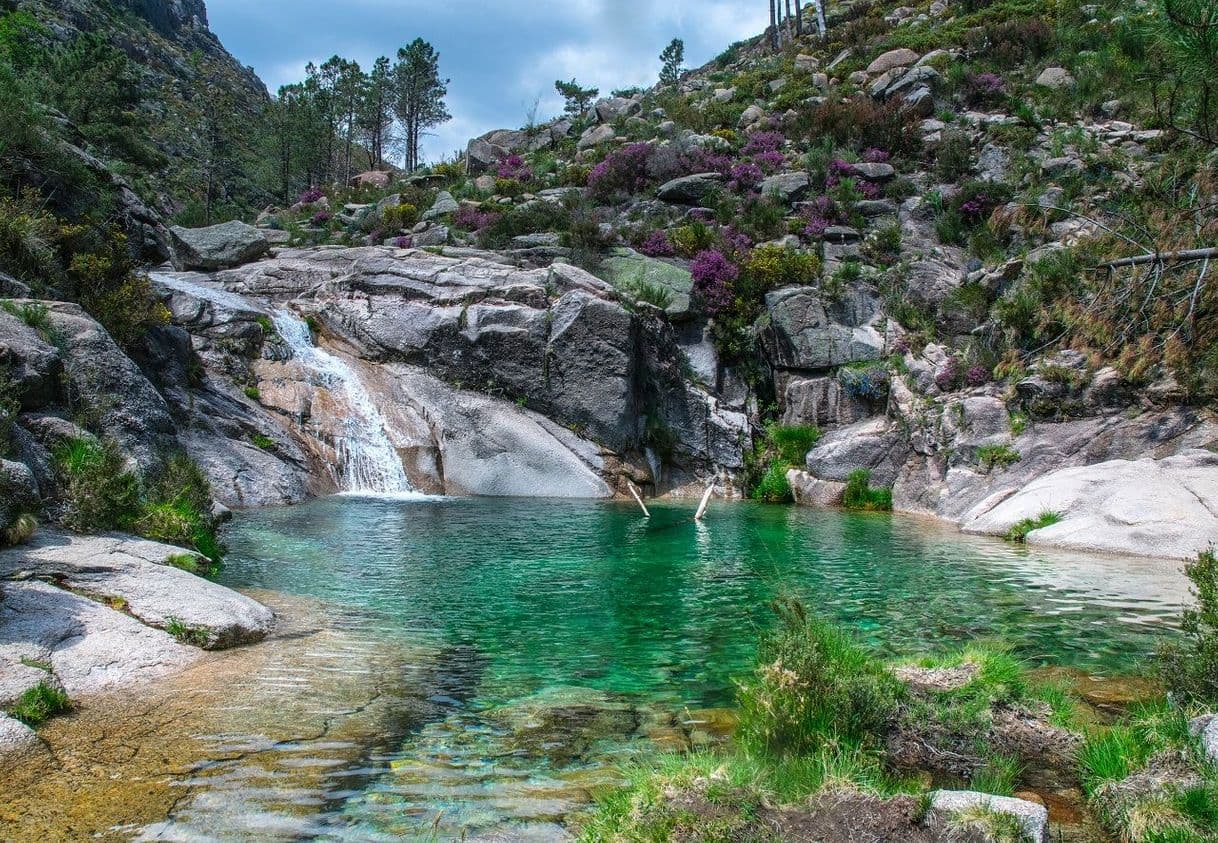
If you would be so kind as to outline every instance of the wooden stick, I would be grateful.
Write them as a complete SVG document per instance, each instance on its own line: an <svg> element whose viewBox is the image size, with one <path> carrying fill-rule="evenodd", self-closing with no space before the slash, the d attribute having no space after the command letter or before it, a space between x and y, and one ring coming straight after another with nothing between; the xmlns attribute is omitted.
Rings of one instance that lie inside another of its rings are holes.
<svg viewBox="0 0 1218 843"><path fill-rule="evenodd" d="M1106 268L1110 269L1125 266L1131 266L1155 262L1165 262L1183 260L1197 260L1218 257L1218 247L1213 247L1157 254L1149 254L1130 257L1099 264L1099 268Z"/></svg>
<svg viewBox="0 0 1218 843"><path fill-rule="evenodd" d="M701 521L705 513L706 509L715 489L716 481L712 481L706 490L703 496L699 507L694 518L695 521Z"/></svg>
<svg viewBox="0 0 1218 843"><path fill-rule="evenodd" d="M632 482L628 481L628 488L634 498L642 510L645 516L646 517L650 518L650 513Z"/></svg>

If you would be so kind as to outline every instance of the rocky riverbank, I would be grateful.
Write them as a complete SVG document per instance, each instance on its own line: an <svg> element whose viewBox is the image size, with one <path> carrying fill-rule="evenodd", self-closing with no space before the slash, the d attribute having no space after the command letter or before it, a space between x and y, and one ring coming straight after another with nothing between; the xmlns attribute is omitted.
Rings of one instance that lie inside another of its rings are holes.
<svg viewBox="0 0 1218 843"><path fill-rule="evenodd" d="M37 707L49 695L61 694L59 708L118 688L135 695L139 687L178 673L201 660L205 650L218 650L261 641L273 627L274 614L259 602L170 565L185 552L180 548L124 536L83 537L47 531L39 534L32 544L0 552L0 710L24 713L27 724L0 713L0 754L37 752L41 744L32 728L41 716L57 713Z"/></svg>

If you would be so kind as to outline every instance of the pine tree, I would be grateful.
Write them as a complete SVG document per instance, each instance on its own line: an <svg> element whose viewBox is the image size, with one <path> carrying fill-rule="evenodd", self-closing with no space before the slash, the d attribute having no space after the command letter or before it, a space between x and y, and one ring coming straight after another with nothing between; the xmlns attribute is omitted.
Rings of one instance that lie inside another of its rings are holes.
<svg viewBox="0 0 1218 843"><path fill-rule="evenodd" d="M685 45L681 39L674 38L660 55L662 66L659 78L661 84L667 86L675 85L679 80L683 71Z"/></svg>
<svg viewBox="0 0 1218 843"><path fill-rule="evenodd" d="M406 169L411 172L420 165L419 153L420 139L425 130L452 119L444 102L448 81L439 76L439 53L428 43L418 38L408 46L399 50L397 63L394 68L395 103L394 111L403 128L406 153Z"/></svg>
<svg viewBox="0 0 1218 843"><path fill-rule="evenodd" d="M564 111L569 115L577 116L586 111L599 93L599 88L583 88L573 79L568 82L559 80L555 82L555 90L566 99Z"/></svg>
<svg viewBox="0 0 1218 843"><path fill-rule="evenodd" d="M386 149L392 144L391 135L394 119L393 99L394 91L393 69L388 57L380 57L376 61L367 79L359 115L360 135L367 145L373 169L384 168Z"/></svg>

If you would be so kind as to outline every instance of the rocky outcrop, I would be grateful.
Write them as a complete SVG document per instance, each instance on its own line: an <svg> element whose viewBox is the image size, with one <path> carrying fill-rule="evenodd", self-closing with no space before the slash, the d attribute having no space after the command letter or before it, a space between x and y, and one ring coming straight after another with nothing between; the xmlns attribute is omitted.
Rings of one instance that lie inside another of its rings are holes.
<svg viewBox="0 0 1218 843"><path fill-rule="evenodd" d="M1026 839L1035 843L1049 843L1049 818L1046 806L1024 800L971 791L953 791L939 790L931 793L928 819L931 823L938 821L950 826L959 814L980 811L1011 815L1018 820Z"/></svg>
<svg viewBox="0 0 1218 843"><path fill-rule="evenodd" d="M670 326L650 309L627 309L613 286L568 264L525 270L478 257L449 258L407 249L286 250L276 258L207 276L161 273L155 277L178 327L186 331L208 374L203 389L227 397L229 418L247 418L267 445L261 452L290 465L278 485L300 490L298 470L325 479L343 434L333 392L293 362L294 355L268 327L275 312L289 311L308 318L319 334L314 341L359 370L374 392L398 397L380 402L394 444L415 487L428 491L497 494L524 492L601 496L616 488L622 473L662 489L720 469L734 471L742 467L748 427L744 416L686 378L680 342ZM186 440L200 464L225 471L212 479L226 503L234 483L249 498L228 467L235 449L228 445L213 456ZM645 424L673 432L673 443L658 477L653 476ZM457 468L488 454L499 454L504 468L480 480ZM251 455L235 460L237 469L249 466Z"/></svg>
<svg viewBox="0 0 1218 843"><path fill-rule="evenodd" d="M1218 453L1194 450L1166 459L1115 460L1047 473L1009 495L1005 490L985 499L962 517L961 526L967 532L1000 535L1022 520L1035 519L1045 512L1060 513L1061 521L1029 533L1026 541L1086 551L1115 552L1188 559L1218 541Z"/></svg>

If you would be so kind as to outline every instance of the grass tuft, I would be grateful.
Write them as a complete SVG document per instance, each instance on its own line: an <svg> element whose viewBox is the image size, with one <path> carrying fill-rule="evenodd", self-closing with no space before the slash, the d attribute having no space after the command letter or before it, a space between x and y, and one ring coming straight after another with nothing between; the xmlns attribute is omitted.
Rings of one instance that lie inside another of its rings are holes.
<svg viewBox="0 0 1218 843"><path fill-rule="evenodd" d="M1035 531L1061 522L1063 518L1062 514L1052 511L1044 511L1039 516L1022 520L1013 525L1005 536L1006 540L1018 543L1025 543L1029 534Z"/></svg>
<svg viewBox="0 0 1218 843"><path fill-rule="evenodd" d="M40 725L52 717L70 709L70 702L65 691L45 681L43 681L23 692L5 713L32 728Z"/></svg>

